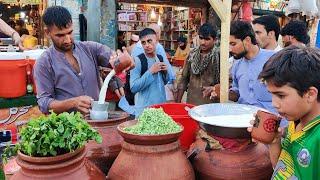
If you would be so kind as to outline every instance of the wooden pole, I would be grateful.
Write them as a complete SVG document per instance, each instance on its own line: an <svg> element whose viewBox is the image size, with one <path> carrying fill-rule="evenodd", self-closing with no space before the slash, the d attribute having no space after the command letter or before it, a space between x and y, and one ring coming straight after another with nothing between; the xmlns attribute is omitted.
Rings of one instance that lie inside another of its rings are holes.
<svg viewBox="0 0 320 180"><path fill-rule="evenodd" d="M232 0L223 0L223 3L219 0L208 0L210 4L218 15L221 21L221 34L220 55L220 102L227 102L228 100L229 84L229 68L228 64L229 54L229 42L230 30L231 12L231 8Z"/></svg>

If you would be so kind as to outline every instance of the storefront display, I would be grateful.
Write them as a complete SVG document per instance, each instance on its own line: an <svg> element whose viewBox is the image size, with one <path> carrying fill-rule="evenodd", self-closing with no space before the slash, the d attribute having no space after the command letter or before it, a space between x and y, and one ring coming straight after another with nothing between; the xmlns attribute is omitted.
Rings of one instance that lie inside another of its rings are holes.
<svg viewBox="0 0 320 180"><path fill-rule="evenodd" d="M127 45L132 33L137 34L143 29L152 23L156 23L160 26L162 31L161 33L160 42L165 48L169 50L173 50L177 48L177 39L181 36L185 37L191 42L193 32L197 31L198 27L202 24L202 8L193 8L172 6L144 4L140 4L118 3L117 17L118 23L119 31L125 31L126 35L125 39L127 43Z"/></svg>
<svg viewBox="0 0 320 180"><path fill-rule="evenodd" d="M43 10L45 6L43 0L24 0L16 1L12 0L8 1L9 0L3 0L5 1L0 1L0 5L1 19L9 25L18 32L24 42L23 45L27 46L27 48L34 48L38 45L44 45L44 38L43 27L40 15ZM0 45L5 46L12 44L8 41L5 41L5 39L0 39ZM0 38L10 38L2 34ZM3 50L7 50L7 48L0 48Z"/></svg>

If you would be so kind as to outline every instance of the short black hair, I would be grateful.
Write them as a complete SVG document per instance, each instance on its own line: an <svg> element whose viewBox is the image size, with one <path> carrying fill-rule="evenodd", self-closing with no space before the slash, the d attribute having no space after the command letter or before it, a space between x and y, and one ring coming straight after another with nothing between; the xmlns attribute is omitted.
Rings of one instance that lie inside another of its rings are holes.
<svg viewBox="0 0 320 180"><path fill-rule="evenodd" d="M43 20L45 25L49 27L50 27L54 25L60 29L65 28L67 28L68 25L72 23L72 18L70 12L65 8L61 6L52 6L48 8L47 8L44 13L43 16Z"/></svg>
<svg viewBox="0 0 320 180"><path fill-rule="evenodd" d="M187 38L183 36L178 36L180 37L176 40L179 42L181 42L186 43L187 39Z"/></svg>
<svg viewBox="0 0 320 180"><path fill-rule="evenodd" d="M280 32L280 26L279 21L277 17L273 15L265 15L260 17L259 17L253 20L252 24L258 24L263 25L266 30L267 33L271 32L269 31L274 31L276 40L278 40L278 39Z"/></svg>
<svg viewBox="0 0 320 180"><path fill-rule="evenodd" d="M231 22L230 31L230 35L236 36L235 37L236 39L240 39L243 40L247 37L249 36L251 39L251 43L255 45L257 44L254 31L250 23L238 20L237 21L233 21Z"/></svg>
<svg viewBox="0 0 320 180"><path fill-rule="evenodd" d="M139 37L141 39L146 36L149 35L156 35L156 33L153 29L149 28L147 28L143 29L141 32L140 30Z"/></svg>
<svg viewBox="0 0 320 180"><path fill-rule="evenodd" d="M204 23L199 29L198 34L199 36L203 36L203 38L208 38L210 35L214 40L217 36L217 29L215 27L208 23Z"/></svg>
<svg viewBox="0 0 320 180"><path fill-rule="evenodd" d="M259 79L263 81L270 82L279 87L287 85L297 90L298 94L302 97L305 92L312 86L318 89L318 101L320 101L320 78L320 50L316 48L304 47L291 45L275 54L267 61L259 75Z"/></svg>
<svg viewBox="0 0 320 180"><path fill-rule="evenodd" d="M310 38L308 34L308 31L306 23L302 21L298 20L292 20L282 28L281 33L282 36L289 35L294 37L300 42L305 43L303 44L307 44L310 42Z"/></svg>

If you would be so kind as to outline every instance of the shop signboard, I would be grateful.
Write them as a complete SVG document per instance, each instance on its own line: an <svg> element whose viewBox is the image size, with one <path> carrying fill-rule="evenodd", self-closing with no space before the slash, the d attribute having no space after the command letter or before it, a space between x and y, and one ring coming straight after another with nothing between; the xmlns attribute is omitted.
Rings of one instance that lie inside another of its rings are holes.
<svg viewBox="0 0 320 180"><path fill-rule="evenodd" d="M33 5L42 3L41 2L41 0L20 0L20 3L23 4L32 4Z"/></svg>
<svg viewBox="0 0 320 180"><path fill-rule="evenodd" d="M16 0L0 0L0 2L4 3L5 4L14 4L19 2Z"/></svg>

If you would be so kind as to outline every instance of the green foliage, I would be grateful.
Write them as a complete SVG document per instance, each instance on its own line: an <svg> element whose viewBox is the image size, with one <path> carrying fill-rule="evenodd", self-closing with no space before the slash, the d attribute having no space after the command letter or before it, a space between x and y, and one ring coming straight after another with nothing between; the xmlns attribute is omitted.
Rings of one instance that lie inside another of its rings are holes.
<svg viewBox="0 0 320 180"><path fill-rule="evenodd" d="M20 133L20 140L18 144L13 148L7 147L2 155L4 162L9 157L16 154L18 150L27 155L37 157L55 156L71 152L83 146L90 140L94 140L98 143L102 143L102 138L98 132L94 129L84 120L79 112L75 113L74 112L70 113L65 112L58 115L51 111L51 114L47 116L41 116L35 119L30 120L26 125L21 128Z"/></svg>
<svg viewBox="0 0 320 180"><path fill-rule="evenodd" d="M141 115L138 120L137 124L130 127L124 128L125 131L130 133L137 134L146 134L153 135L166 134L175 133L181 131L181 127L168 115L164 112L162 108L146 108Z"/></svg>

